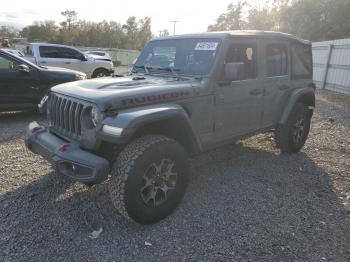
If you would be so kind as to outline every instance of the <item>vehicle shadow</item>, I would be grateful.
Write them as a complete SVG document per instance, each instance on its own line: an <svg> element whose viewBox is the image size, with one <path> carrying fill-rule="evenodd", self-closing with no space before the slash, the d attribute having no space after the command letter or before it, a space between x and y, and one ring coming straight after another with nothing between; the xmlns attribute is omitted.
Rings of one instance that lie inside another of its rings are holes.
<svg viewBox="0 0 350 262"><path fill-rule="evenodd" d="M9 121L8 120L18 121L19 119L30 118L34 118L40 116L42 116L42 114L37 111L32 109L33 110L16 111L4 112L0 112L0 119L5 121L5 120Z"/></svg>
<svg viewBox="0 0 350 262"><path fill-rule="evenodd" d="M0 256L11 258L24 257L28 259L52 256L54 260L67 259L77 261L87 261L140 260L160 261L167 257L172 261L226 260L245 261L321 261L325 259L331 261L345 261L350 255L349 220L342 204L333 188L330 175L318 167L310 157L304 152L292 156L278 154L271 146L267 137L266 147L258 148L248 142L234 144L206 153L192 160L192 172L188 189L183 201L177 210L167 218L159 223L147 226L142 226L126 220L115 211L109 198L108 189L108 182L89 188L61 177L52 172L16 190L0 196L0 217L3 225L0 229L0 243L4 248ZM89 239L91 231L103 228L101 235L96 239ZM145 246L145 241L150 242L153 246Z"/></svg>
<svg viewBox="0 0 350 262"><path fill-rule="evenodd" d="M26 111L6 112L0 112L0 142L7 141L11 139L14 139L22 137L28 124L33 121L36 121L40 123L45 123L46 121L45 116L34 110L30 110Z"/></svg>

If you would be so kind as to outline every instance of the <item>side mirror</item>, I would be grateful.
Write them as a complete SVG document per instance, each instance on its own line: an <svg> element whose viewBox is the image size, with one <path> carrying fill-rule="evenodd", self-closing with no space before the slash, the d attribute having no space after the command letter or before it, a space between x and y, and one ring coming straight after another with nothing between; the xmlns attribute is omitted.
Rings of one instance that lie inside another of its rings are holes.
<svg viewBox="0 0 350 262"><path fill-rule="evenodd" d="M88 61L88 60L87 56L82 54L81 59L81 61Z"/></svg>
<svg viewBox="0 0 350 262"><path fill-rule="evenodd" d="M233 62L231 63L226 63L225 66L225 79L231 81L235 81L239 80L243 78L244 70L244 63L242 62Z"/></svg>
<svg viewBox="0 0 350 262"><path fill-rule="evenodd" d="M30 70L28 66L24 64L21 64L17 66L17 71L24 73L29 73Z"/></svg>

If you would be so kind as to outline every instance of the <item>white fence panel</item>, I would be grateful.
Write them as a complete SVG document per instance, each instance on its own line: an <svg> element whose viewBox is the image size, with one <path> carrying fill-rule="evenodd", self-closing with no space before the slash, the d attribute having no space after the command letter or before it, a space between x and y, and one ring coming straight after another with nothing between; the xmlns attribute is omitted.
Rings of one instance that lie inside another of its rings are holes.
<svg viewBox="0 0 350 262"><path fill-rule="evenodd" d="M338 92L350 94L350 39L341 39L343 40L338 40L319 42L313 43L313 48L314 81L318 88L324 88Z"/></svg>

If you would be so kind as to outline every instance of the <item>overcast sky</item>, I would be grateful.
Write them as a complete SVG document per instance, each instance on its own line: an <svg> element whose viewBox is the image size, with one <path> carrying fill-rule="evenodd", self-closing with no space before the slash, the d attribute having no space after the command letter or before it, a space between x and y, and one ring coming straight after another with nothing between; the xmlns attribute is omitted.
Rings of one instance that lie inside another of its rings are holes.
<svg viewBox="0 0 350 262"><path fill-rule="evenodd" d="M0 17L0 25L7 24L22 27L30 24L34 21L45 20L54 20L60 23L63 19L59 12L69 9L77 11L78 15L78 19L93 21L112 20L124 23L129 16L135 16L138 18L148 16L152 18L152 32L157 35L159 30L168 29L171 34L173 30L171 20L177 20L181 21L176 25L176 34L206 31L208 25L214 22L217 17L226 10L227 5L232 2L237 2L237 0L217 0L213 1L197 0L128 0L124 1L112 0L95 1L59 0L17 0L16 2L6 1L1 4ZM247 0L252 5L262 5L268 0Z"/></svg>

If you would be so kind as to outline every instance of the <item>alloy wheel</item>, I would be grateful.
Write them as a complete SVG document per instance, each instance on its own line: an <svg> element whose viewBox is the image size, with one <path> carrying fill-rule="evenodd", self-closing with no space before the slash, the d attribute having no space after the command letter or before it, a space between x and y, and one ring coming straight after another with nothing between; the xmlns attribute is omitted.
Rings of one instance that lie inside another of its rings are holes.
<svg viewBox="0 0 350 262"><path fill-rule="evenodd" d="M162 159L160 164L152 163L146 171L143 176L143 184L140 190L141 196L145 204L149 206L156 207L167 201L169 194L175 189L177 181L177 173L173 171L174 165L174 161L167 159Z"/></svg>

